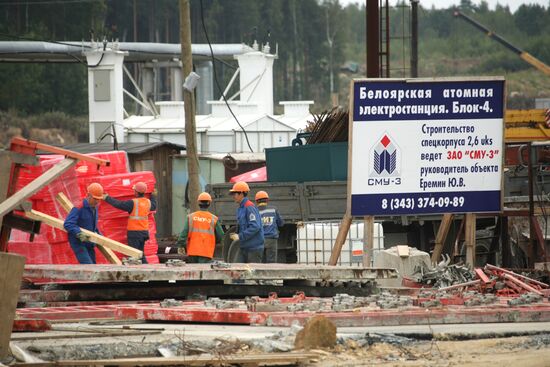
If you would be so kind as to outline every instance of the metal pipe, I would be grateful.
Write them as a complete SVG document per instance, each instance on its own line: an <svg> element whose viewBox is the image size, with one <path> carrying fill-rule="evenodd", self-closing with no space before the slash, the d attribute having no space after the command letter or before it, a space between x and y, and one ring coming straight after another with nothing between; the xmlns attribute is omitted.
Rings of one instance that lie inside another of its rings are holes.
<svg viewBox="0 0 550 367"><path fill-rule="evenodd" d="M533 156L532 145L530 141L527 145L528 149L528 185L529 207L529 237L528 260L530 268L534 265L534 242L533 237L535 236L535 232L534 227L532 222L532 218L534 218L534 206L533 167Z"/></svg>
<svg viewBox="0 0 550 367"><path fill-rule="evenodd" d="M411 77L414 78L418 77L418 6L419 0L411 0L411 57L410 61L411 73Z"/></svg>
<svg viewBox="0 0 550 367"><path fill-rule="evenodd" d="M92 49L92 42L76 42L72 41L62 42L16 41L0 41L0 62L37 62L41 61L56 62L71 62L76 63L84 50ZM181 56L181 44L136 42L123 42L117 44L119 50L130 53L125 57L125 62L139 62L155 60L162 61L170 61ZM215 57L220 59L233 60L234 55L254 51L251 47L241 44L212 44L212 49ZM193 44L191 50L194 60L211 59L209 44ZM114 46L110 42L107 47Z"/></svg>
<svg viewBox="0 0 550 367"><path fill-rule="evenodd" d="M366 48L367 74L367 78L377 78L380 76L379 53L379 13L378 0L367 0L366 7L366 37L367 43Z"/></svg>

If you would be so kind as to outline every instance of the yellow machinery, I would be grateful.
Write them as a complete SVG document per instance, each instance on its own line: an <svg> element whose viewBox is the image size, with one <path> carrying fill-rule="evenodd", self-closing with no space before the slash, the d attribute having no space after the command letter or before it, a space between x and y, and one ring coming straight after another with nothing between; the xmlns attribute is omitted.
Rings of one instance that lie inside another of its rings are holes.
<svg viewBox="0 0 550 367"><path fill-rule="evenodd" d="M505 143L537 141L543 140L545 141L550 140L550 120L550 111L543 109L531 109L527 110L507 110L505 114Z"/></svg>

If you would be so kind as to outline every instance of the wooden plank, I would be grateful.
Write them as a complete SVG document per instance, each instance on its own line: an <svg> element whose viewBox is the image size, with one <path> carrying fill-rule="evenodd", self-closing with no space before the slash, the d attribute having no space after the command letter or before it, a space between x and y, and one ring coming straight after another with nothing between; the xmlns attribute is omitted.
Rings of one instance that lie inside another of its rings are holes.
<svg viewBox="0 0 550 367"><path fill-rule="evenodd" d="M348 232L352 222L352 216L346 213L343 218L341 223L339 229L332 251L329 261L328 265L336 265L337 262L340 256L341 250L346 240Z"/></svg>
<svg viewBox="0 0 550 367"><path fill-rule="evenodd" d="M203 355L174 357L165 358L165 357L134 358L114 359L92 360L72 360L58 361L50 365L63 366L103 366L107 365L112 366L194 366L239 364L244 365L266 366L283 365L294 365L301 362L305 362L318 357L318 354L309 352L291 352L289 353L269 353L242 355L227 355L219 356L207 354Z"/></svg>
<svg viewBox="0 0 550 367"><path fill-rule="evenodd" d="M373 251L374 231L374 216L364 216L364 227L363 250L363 267L372 267L372 262L371 264Z"/></svg>
<svg viewBox="0 0 550 367"><path fill-rule="evenodd" d="M24 257L18 255L5 253L0 253L0 316L0 361L9 355L9 346L13 324L15 316L25 261Z"/></svg>
<svg viewBox="0 0 550 367"><path fill-rule="evenodd" d="M436 264L440 259L444 246L449 230L454 218L454 214L444 214L437 234L435 240L435 246L432 255L431 259L432 263Z"/></svg>
<svg viewBox="0 0 550 367"><path fill-rule="evenodd" d="M40 190L66 171L76 164L76 160L69 158L67 158L54 166L10 197L0 204L0 218L17 207L20 202L25 200Z"/></svg>
<svg viewBox="0 0 550 367"><path fill-rule="evenodd" d="M396 248L397 248L397 252L400 257L409 257L410 255L409 245L397 245Z"/></svg>
<svg viewBox="0 0 550 367"><path fill-rule="evenodd" d="M72 209L74 206L72 202L70 200L63 192L59 192L56 196L56 199L65 211L67 213L69 213Z"/></svg>
<svg viewBox="0 0 550 367"><path fill-rule="evenodd" d="M128 256L139 258L143 257L143 252L121 243L85 229L81 228L82 232L90 237L90 241L121 253ZM64 225L64 221L59 219L37 211L32 209L30 212L25 212L26 216L32 219L39 220L48 225L65 231Z"/></svg>
<svg viewBox="0 0 550 367"><path fill-rule="evenodd" d="M24 164L33 166L37 166L38 165L40 161L36 155L32 155L19 153L8 151L10 156L11 162L13 163L20 164Z"/></svg>
<svg viewBox="0 0 550 367"><path fill-rule="evenodd" d="M465 235L466 257L466 263L471 269L475 269L476 249L476 214L472 213L467 213L465 216Z"/></svg>
<svg viewBox="0 0 550 367"><path fill-rule="evenodd" d="M16 152L34 154L39 150L45 151L56 154L62 155L68 158L90 162L98 165L99 166L110 166L110 161L94 157L62 148L49 145L18 137L13 137L10 143L10 150Z"/></svg>
<svg viewBox="0 0 550 367"><path fill-rule="evenodd" d="M122 263L116 254L110 249L100 244L97 244L97 248L110 263L115 264L121 265ZM71 211L74 206L70 200L63 192L59 192L56 196L56 198L59 203L67 213Z"/></svg>

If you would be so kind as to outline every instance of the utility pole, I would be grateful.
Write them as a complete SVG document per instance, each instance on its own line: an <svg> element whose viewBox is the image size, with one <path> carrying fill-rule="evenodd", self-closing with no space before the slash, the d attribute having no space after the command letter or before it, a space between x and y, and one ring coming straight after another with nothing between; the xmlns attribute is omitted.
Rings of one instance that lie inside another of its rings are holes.
<svg viewBox="0 0 550 367"><path fill-rule="evenodd" d="M186 148L188 172L188 192L190 211L193 212L198 210L197 198L200 193L200 186L199 179L200 169L197 151L196 134L194 96L193 92L183 89L185 117L185 130ZM181 57L183 69L183 74L186 78L192 71L193 67L192 61L191 40L190 9L189 0L179 0L180 12L180 29Z"/></svg>

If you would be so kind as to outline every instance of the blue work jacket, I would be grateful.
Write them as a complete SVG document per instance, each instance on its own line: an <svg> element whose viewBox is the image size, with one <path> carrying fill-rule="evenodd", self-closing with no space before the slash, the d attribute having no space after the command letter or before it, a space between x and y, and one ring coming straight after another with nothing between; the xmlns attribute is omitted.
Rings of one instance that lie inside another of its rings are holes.
<svg viewBox="0 0 550 367"><path fill-rule="evenodd" d="M98 221L97 208L92 208L86 199L84 199L80 208L74 207L69 213L64 222L64 227L68 233L69 242L74 245L79 245L82 243L76 236L80 231L80 227L99 234L100 233L97 226Z"/></svg>
<svg viewBox="0 0 550 367"><path fill-rule="evenodd" d="M278 211L275 207L268 205L263 205L259 204L258 207L259 212L261 216L261 220L263 225L264 237L277 239L279 236L279 228L284 227L284 222L280 215Z"/></svg>
<svg viewBox="0 0 550 367"><path fill-rule="evenodd" d="M242 249L251 250L263 249L264 245L264 235L261 221L261 217L257 207L247 198L245 197L241 202L237 210L237 219L239 227L239 231L238 234L240 242L240 246Z"/></svg>

